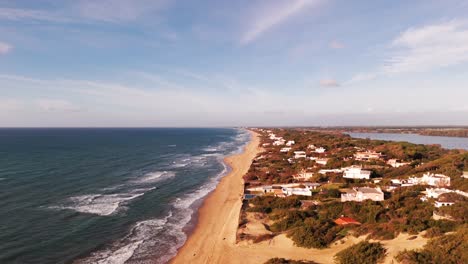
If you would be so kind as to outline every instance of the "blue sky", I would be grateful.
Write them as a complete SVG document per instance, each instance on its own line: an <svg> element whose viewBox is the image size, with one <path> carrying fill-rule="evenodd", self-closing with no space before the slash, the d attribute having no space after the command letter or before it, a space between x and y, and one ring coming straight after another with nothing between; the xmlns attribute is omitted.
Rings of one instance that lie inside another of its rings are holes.
<svg viewBox="0 0 468 264"><path fill-rule="evenodd" d="M0 0L0 126L160 126L361 125L468 125L468 2L458 0L432 1L247 0L231 1L132 0L18 1Z"/></svg>

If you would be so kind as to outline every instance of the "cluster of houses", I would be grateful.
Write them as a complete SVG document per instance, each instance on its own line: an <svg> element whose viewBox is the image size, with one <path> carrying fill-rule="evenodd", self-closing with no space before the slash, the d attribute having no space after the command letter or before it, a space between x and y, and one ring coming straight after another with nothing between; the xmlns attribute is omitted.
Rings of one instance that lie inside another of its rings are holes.
<svg viewBox="0 0 468 264"><path fill-rule="evenodd" d="M431 198L436 199L435 204L436 207L451 205L455 202L438 200L439 196L446 193L456 193L468 198L468 193L447 189L450 185L450 177L442 174L426 173L419 177L410 177L406 179L391 179L391 186L382 187L387 191L392 191L397 188L418 185L427 185L434 188L427 188L424 196L421 200L426 201ZM270 185L247 188L248 192L259 195L270 194L280 197L284 197L292 195L312 196L312 191L320 187L320 184L308 182L314 177L314 173L303 170L299 173L293 176L294 179L303 183L283 184ZM380 187L375 188L369 187L359 187L345 190L341 193L341 202L351 201L360 202L367 200L380 201L384 201L384 193ZM352 166L335 169L320 169L317 173L322 174L333 173L338 174L342 173L342 177L347 179L370 180L373 171L364 169L362 165L352 165ZM385 159L385 155L379 152L360 148L353 156L356 161L372 161ZM267 130L269 137L272 141L274 146L283 146L280 150L281 153L290 153L295 142L294 140L286 140ZM329 158L323 157L307 157L306 151L298 150L293 152L294 156L288 159L289 163L294 163L294 160L301 159L307 159L314 160L316 164L325 165L329 162ZM387 159L386 164L392 167L397 168L410 165L412 163L396 159ZM310 144L307 149L318 154L325 154L327 149ZM468 178L468 171L465 171L461 177ZM344 218L339 221L345 222L348 221ZM379 182L378 180L373 182Z"/></svg>

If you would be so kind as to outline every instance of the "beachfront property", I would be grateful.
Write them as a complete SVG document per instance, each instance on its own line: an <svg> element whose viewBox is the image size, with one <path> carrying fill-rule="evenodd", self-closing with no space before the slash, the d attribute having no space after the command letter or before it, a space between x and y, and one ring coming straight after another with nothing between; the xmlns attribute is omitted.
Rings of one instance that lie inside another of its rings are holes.
<svg viewBox="0 0 468 264"><path fill-rule="evenodd" d="M383 157L382 153L373 151L366 150L368 151L360 151L354 154L354 158L359 161L363 161L376 160L380 159Z"/></svg>
<svg viewBox="0 0 468 264"><path fill-rule="evenodd" d="M326 149L322 147L318 147L320 148L315 148L314 152L321 154L326 152Z"/></svg>
<svg viewBox="0 0 468 264"><path fill-rule="evenodd" d="M422 177L418 178L414 177L410 177L408 180L409 183L425 185L428 185L438 187L446 187L450 186L450 177L447 176L442 174L425 173Z"/></svg>
<svg viewBox="0 0 468 264"><path fill-rule="evenodd" d="M408 165L411 163L407 162L404 162L398 159L389 159L387 162L387 164L391 166L396 168Z"/></svg>
<svg viewBox="0 0 468 264"><path fill-rule="evenodd" d="M362 167L361 166L353 165L353 166L342 168L343 174L343 178L352 179L370 179L371 171L362 169Z"/></svg>
<svg viewBox="0 0 468 264"><path fill-rule="evenodd" d="M314 175L314 173L313 172L309 172L303 171L298 174L294 175L293 176L294 179L300 181L306 181L311 179Z"/></svg>
<svg viewBox="0 0 468 264"><path fill-rule="evenodd" d="M304 151L294 151L294 155L295 155L294 157L295 159L306 158L306 152Z"/></svg>
<svg viewBox="0 0 468 264"><path fill-rule="evenodd" d="M289 152L291 149L291 147L284 147L282 148L281 148L280 152L285 153Z"/></svg>
<svg viewBox="0 0 468 264"><path fill-rule="evenodd" d="M286 146L291 146L295 144L295 141L293 140L289 140L286 144Z"/></svg>
<svg viewBox="0 0 468 264"><path fill-rule="evenodd" d="M349 225L361 225L361 223L354 219L349 217L341 217L333 221L338 225L344 226Z"/></svg>
<svg viewBox="0 0 468 264"><path fill-rule="evenodd" d="M353 201L360 202L364 201L369 199L375 201L383 201L384 199L384 194L380 188L360 187L359 188L355 188L347 191L346 192L341 194L341 202Z"/></svg>

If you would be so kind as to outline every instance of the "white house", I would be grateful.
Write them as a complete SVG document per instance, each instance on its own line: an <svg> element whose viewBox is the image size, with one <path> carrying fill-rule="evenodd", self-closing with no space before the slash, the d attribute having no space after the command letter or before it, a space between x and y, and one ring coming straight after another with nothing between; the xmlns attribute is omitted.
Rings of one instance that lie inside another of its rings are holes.
<svg viewBox="0 0 468 264"><path fill-rule="evenodd" d="M426 188L426 197L429 198L437 198L441 195L447 193L455 193L465 197L468 197L468 193L463 191L457 190L452 190L445 188Z"/></svg>
<svg viewBox="0 0 468 264"><path fill-rule="evenodd" d="M306 152L304 151L294 151L295 156L293 157L296 159L302 158L306 158Z"/></svg>
<svg viewBox="0 0 468 264"><path fill-rule="evenodd" d="M384 199L384 194L380 188L361 187L359 188L355 188L346 192L346 193L341 194L341 200L342 202L351 201L361 202L369 199L375 201L383 201Z"/></svg>
<svg viewBox="0 0 468 264"><path fill-rule="evenodd" d="M321 174L334 173L342 173L343 171L343 169L323 169L319 170L320 175Z"/></svg>
<svg viewBox="0 0 468 264"><path fill-rule="evenodd" d="M318 183L311 183L307 182L309 183L304 183L304 185L307 189L311 190L315 190L322 185Z"/></svg>
<svg viewBox="0 0 468 264"><path fill-rule="evenodd" d="M317 158L315 161L316 163L321 165L325 165L327 164L329 159L327 158Z"/></svg>
<svg viewBox="0 0 468 264"><path fill-rule="evenodd" d="M439 208L443 206L450 206L456 203L452 202L447 202L435 201L434 206L435 204L435 207Z"/></svg>
<svg viewBox="0 0 468 264"><path fill-rule="evenodd" d="M312 196L312 193L310 189L306 188L283 188L282 190L283 192L286 196L295 195Z"/></svg>
<svg viewBox="0 0 468 264"><path fill-rule="evenodd" d="M383 154L378 152L372 151L365 151L363 152L361 151L354 154L355 159L359 161L366 161L380 159L382 158Z"/></svg>
<svg viewBox="0 0 468 264"><path fill-rule="evenodd" d="M297 180L304 181L306 181L310 179L314 176L314 173L312 172L308 172L302 171L302 172L296 175L293 175L293 178Z"/></svg>
<svg viewBox="0 0 468 264"><path fill-rule="evenodd" d="M267 186L262 186L247 188L248 191L255 192L269 193L273 193L274 191L274 190L273 186L269 185L265 185Z"/></svg>
<svg viewBox="0 0 468 264"><path fill-rule="evenodd" d="M400 160L396 159L389 159L387 162L387 164L391 166L396 168L408 165L411 163L407 162L404 162Z"/></svg>
<svg viewBox="0 0 468 264"><path fill-rule="evenodd" d="M320 148L315 148L315 150L313 150L317 153L325 153L326 151L326 149L322 147L318 147Z"/></svg>
<svg viewBox="0 0 468 264"><path fill-rule="evenodd" d="M370 179L370 176L372 172L367 170L363 170L362 167L358 166L352 166L348 167L342 168L343 172L343 178L354 179Z"/></svg>
<svg viewBox="0 0 468 264"><path fill-rule="evenodd" d="M289 152L291 149L291 147L284 147L282 148L281 148L280 152L285 153Z"/></svg>
<svg viewBox="0 0 468 264"><path fill-rule="evenodd" d="M310 144L309 146L308 144L308 149L312 149L312 150L316 149L316 146L312 144Z"/></svg>
<svg viewBox="0 0 468 264"><path fill-rule="evenodd" d="M411 183L418 184L423 184L438 187L446 187L450 186L450 177L447 176L442 174L425 173L421 178L411 177L407 180Z"/></svg>
<svg viewBox="0 0 468 264"><path fill-rule="evenodd" d="M445 188L426 188L426 197L429 198L437 198L441 195L446 193L450 193L453 191Z"/></svg>
<svg viewBox="0 0 468 264"><path fill-rule="evenodd" d="M285 144L285 141L282 139L280 139L273 142L274 147L275 146L280 146Z"/></svg>
<svg viewBox="0 0 468 264"><path fill-rule="evenodd" d="M468 171L464 171L462 177L463 178L468 179Z"/></svg>
<svg viewBox="0 0 468 264"><path fill-rule="evenodd" d="M287 146L291 146L295 144L295 141L293 140L289 140L286 144Z"/></svg>

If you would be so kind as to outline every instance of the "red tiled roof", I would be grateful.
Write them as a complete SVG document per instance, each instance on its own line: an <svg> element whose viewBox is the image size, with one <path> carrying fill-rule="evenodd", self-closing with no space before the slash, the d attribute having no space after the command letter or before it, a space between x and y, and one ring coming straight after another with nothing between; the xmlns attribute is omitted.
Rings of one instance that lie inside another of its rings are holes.
<svg viewBox="0 0 468 264"><path fill-rule="evenodd" d="M338 225L346 225L353 224L360 225L361 223L354 219L349 217L341 217L337 219L334 222Z"/></svg>

